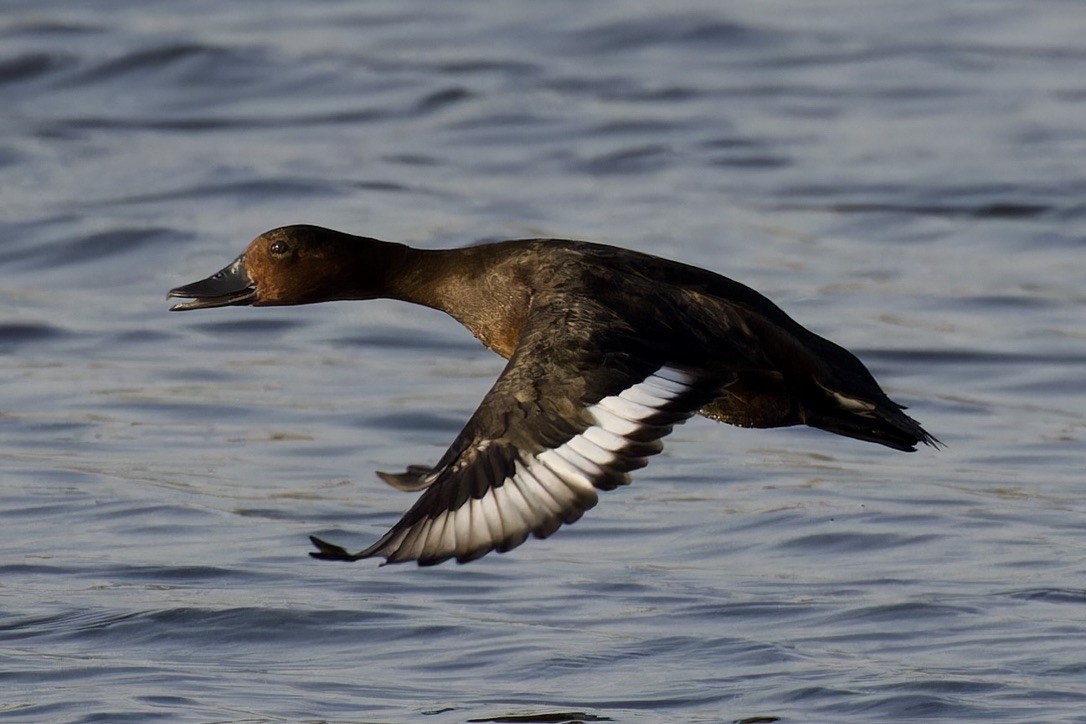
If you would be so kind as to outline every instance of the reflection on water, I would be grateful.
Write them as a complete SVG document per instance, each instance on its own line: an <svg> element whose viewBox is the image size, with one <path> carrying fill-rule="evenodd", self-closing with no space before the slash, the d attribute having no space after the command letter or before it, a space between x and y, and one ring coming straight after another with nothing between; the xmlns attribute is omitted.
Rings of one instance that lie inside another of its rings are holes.
<svg viewBox="0 0 1086 724"><path fill-rule="evenodd" d="M795 721L1072 721L1082 713L1083 434L1086 428L1081 217L1084 23L1068 3L872 6L857 14L849 3L532 4L246 3L161 6L16 0L0 17L0 209L0 385L0 601L1 718L22 721ZM895 397L950 447L904 455L806 430L736 430L698 419L676 431L663 455L574 526L503 556L431 569L322 564L307 558L309 533L362 542L383 533L411 499L376 480L370 471L436 461L503 365L442 314L388 302L168 315L164 291L206 273L265 228L304 221L434 247L507 237L568 236L618 244L710 267L762 290L808 326L858 352Z"/></svg>

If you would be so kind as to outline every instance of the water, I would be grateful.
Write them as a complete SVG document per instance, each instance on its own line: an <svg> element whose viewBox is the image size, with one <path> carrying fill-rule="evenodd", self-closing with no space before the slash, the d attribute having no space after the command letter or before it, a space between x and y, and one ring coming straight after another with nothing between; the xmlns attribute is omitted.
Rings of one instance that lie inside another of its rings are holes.
<svg viewBox="0 0 1086 724"><path fill-rule="evenodd" d="M887 721L1086 722L1086 384L1084 197L1086 190L1086 12L1077 2L897 3L656 3L187 2L8 0L0 11L0 537L0 719L15 721L521 721ZM319 563L306 557L310 532L357 549L388 528L413 499L376 481L371 471L437 460L503 364L442 314L389 302L167 314L164 291L217 270L264 228L305 221L433 248L530 234L585 238L646 250L718 270L766 292L805 324L854 350L948 449L906 455L806 430L744 431L698 419L676 431L663 455L574 526L503 556L431 569Z"/></svg>

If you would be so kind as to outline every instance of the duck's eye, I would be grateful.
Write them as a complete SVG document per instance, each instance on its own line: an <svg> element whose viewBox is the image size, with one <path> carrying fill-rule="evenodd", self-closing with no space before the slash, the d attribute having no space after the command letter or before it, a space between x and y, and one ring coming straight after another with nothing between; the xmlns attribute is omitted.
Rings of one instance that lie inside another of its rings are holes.
<svg viewBox="0 0 1086 724"><path fill-rule="evenodd" d="M274 241L269 247L269 252L275 256L284 256L289 253L290 249L289 245L283 241Z"/></svg>

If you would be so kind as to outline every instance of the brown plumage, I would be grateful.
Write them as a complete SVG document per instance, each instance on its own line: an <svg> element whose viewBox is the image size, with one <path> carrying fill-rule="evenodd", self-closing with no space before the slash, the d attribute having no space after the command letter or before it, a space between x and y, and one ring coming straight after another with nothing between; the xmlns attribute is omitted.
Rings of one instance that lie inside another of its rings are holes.
<svg viewBox="0 0 1086 724"><path fill-rule="evenodd" d="M401 475L380 474L388 483L405 490L425 490L416 503L380 541L356 555L315 538L317 558L351 560L374 556L431 564L452 558L463 561L517 546L531 533L543 538L596 504L596 491L627 484L630 471L644 465L674 425L697 413L730 424L757 428L802 424L905 451L938 443L886 395L862 363L848 351L804 328L758 292L713 272L641 253L587 242L543 239L506 241L452 250L428 251L310 226L275 228L257 238L236 261L211 278L172 290L168 296L193 299L173 307L178 310L230 305L286 305L348 299L393 298L444 310L510 363L436 467L413 466Z"/></svg>

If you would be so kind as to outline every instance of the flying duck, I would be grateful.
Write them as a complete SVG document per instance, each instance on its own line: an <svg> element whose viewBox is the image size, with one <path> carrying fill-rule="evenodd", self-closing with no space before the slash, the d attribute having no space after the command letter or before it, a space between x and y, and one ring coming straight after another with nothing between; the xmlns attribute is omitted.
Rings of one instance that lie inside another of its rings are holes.
<svg viewBox="0 0 1086 724"><path fill-rule="evenodd" d="M170 290L167 298L189 299L170 308L178 311L237 305L269 306L386 298L420 304L446 312L509 362L451 446L434 467L411 466L402 474L377 473L397 489L423 492L398 523L373 544L356 554L312 536L316 559L350 561L381 556L387 564L410 561L430 566L453 558L462 563L519 546L531 534L543 539L596 505L599 492L630 483L630 474L662 449L661 439L694 414L743 427L775 427L802 424L902 451L940 444L883 392L867 368L851 352L805 329L759 292L713 272L643 253L585 241L549 239L510 240L448 250L423 250L310 225L294 225L262 233L228 266L206 279Z"/></svg>

